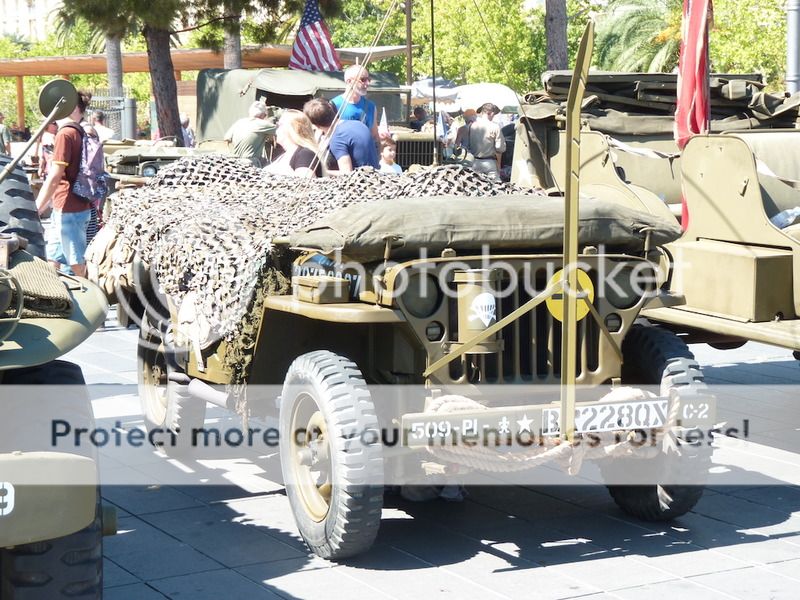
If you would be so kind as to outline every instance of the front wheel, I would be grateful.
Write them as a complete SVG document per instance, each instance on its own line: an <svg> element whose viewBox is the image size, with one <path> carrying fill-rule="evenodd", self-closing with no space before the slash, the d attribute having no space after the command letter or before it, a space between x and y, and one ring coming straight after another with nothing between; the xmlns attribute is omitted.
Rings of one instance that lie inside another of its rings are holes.
<svg viewBox="0 0 800 600"><path fill-rule="evenodd" d="M370 548L378 532L383 501L383 463L377 418L371 397L360 371L354 363L329 351L317 351L300 356L291 365L287 373L281 397L280 414L280 450L282 471L288 497L300 533L307 545L318 556L329 559L341 559L356 555Z"/></svg>
<svg viewBox="0 0 800 600"><path fill-rule="evenodd" d="M179 382L174 375L179 372L166 339L165 327L161 323L152 326L146 316L141 321L139 344L137 352L138 362L138 390L148 438L168 455L178 457L188 454L193 448L193 431L202 428L205 418L205 402L190 395L187 390L188 385Z"/></svg>
<svg viewBox="0 0 800 600"><path fill-rule="evenodd" d="M609 492L615 502L624 512L645 521L666 521L682 516L696 505L705 490L703 485L674 483L688 481L704 481L710 462L710 449L705 446L681 443L679 453L663 453L645 464L631 465L628 460L611 460L601 464L601 469L608 480L620 480L633 469L647 468L649 478L664 482L641 485L607 485ZM623 343L623 357L622 380L626 385L660 384L660 395L667 395L674 390L680 394L691 393L705 386L700 368L686 344L672 332L655 327L638 325L633 326ZM629 459L639 464L643 460Z"/></svg>

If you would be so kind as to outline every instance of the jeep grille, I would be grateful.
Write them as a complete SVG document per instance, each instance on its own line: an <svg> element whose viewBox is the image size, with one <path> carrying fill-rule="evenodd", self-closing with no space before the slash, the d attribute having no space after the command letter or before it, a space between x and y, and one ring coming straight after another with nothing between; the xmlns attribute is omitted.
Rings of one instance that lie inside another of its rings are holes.
<svg viewBox="0 0 800 600"><path fill-rule="evenodd" d="M454 383L475 382L476 375L481 383L559 383L561 375L561 323L551 315L543 302L534 309L501 330L503 350L495 354L473 355L461 361L453 361L450 365L450 377ZM577 383L596 384L598 377L603 381L607 376L599 373L601 334L599 327L590 314L578 322L577 335L578 352L576 370ZM499 299L497 307L497 320L501 319L531 299L531 295L522 284L523 270L518 270L520 285L505 298ZM547 274L543 268L535 272L534 283L528 285L527 290L542 290L546 288ZM450 299L451 332L457 328L457 316L456 299Z"/></svg>

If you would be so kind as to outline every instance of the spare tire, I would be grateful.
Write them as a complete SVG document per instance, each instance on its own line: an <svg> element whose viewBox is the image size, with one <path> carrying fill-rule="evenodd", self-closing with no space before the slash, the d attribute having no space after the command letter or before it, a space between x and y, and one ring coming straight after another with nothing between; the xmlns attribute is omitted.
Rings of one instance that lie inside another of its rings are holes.
<svg viewBox="0 0 800 600"><path fill-rule="evenodd" d="M16 166L0 184L0 233L16 233L28 241L28 252L40 258L45 259L45 250L44 229L40 220L29 181L21 167ZM11 158L0 154L0 170L11 162Z"/></svg>

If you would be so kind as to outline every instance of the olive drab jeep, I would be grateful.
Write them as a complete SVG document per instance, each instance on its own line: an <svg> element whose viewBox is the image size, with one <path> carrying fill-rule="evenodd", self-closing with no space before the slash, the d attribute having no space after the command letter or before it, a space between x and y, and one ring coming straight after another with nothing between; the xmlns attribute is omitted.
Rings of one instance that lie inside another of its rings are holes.
<svg viewBox="0 0 800 600"><path fill-rule="evenodd" d="M490 472L496 477L542 465L566 465L573 474L583 460L598 459L612 497L623 510L644 520L670 519L688 512L699 499L709 458L706 447L680 443L685 431L713 424L713 399L705 393L702 374L685 344L671 332L640 322L642 309L675 301L656 287L657 246L681 235L674 220L595 198L578 198L575 184L563 194L500 195L491 197L403 198L350 205L274 244L295 250L289 294L267 293L261 302L249 364L239 382L229 339L203 345L191 334L191 320L170 301L167 312L151 309L141 325L140 394L148 427L168 428L178 439L166 452L189 452L203 426L206 402L231 408L236 402L235 387L279 386L276 393L248 394L250 416L277 415L282 473L293 513L304 541L320 557L342 559L368 550L378 533L385 483L422 484L472 472ZM648 478L626 482L625 472L640 471ZM580 106L580 88L577 84L570 107ZM591 54L586 36L581 56ZM579 58L583 74L589 63Z"/></svg>
<svg viewBox="0 0 800 600"><path fill-rule="evenodd" d="M590 75L583 112L581 183L585 192L656 213L683 218L684 234L664 247L662 262L662 289L681 301L671 306L645 308L642 315L652 322L683 334L688 342L706 342L719 349L738 347L750 340L776 345L800 352L800 241L796 220L800 210L800 134L798 116L800 95L766 94L762 77L756 74L710 75L711 111L710 134L694 136L680 153L673 139L673 116L676 100L676 74L604 73ZM544 74L544 89L522 107L512 179L520 185L563 185L562 169L565 153L565 127L562 107L571 75L565 71Z"/></svg>
<svg viewBox="0 0 800 600"><path fill-rule="evenodd" d="M92 408L80 367L58 359L89 337L105 318L108 306L98 287L85 280L60 276L45 262L43 232L27 176L9 157L0 157L0 362L0 538L0 596L5 600L20 598L50 599L75 597L102 598L102 536L114 530L114 512L101 508L96 453L93 449L55 447L51 441L51 425L57 418L73 427L93 428ZM67 117L75 105L77 94L69 82L57 80L45 86L40 95L40 106L49 119Z"/></svg>

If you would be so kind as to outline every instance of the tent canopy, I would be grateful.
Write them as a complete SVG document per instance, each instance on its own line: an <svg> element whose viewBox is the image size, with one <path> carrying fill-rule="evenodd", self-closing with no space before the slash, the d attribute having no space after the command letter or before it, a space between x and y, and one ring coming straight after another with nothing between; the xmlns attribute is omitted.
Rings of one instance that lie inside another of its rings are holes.
<svg viewBox="0 0 800 600"><path fill-rule="evenodd" d="M464 111L468 109L476 109L488 101L497 105L503 112L512 113L518 112L520 102L516 93L510 88L502 84L496 83L479 83L456 86L451 81L441 78L437 78L435 89L436 93L437 107L450 112ZM416 81L412 86L412 104L418 105L432 102L433 87L431 78Z"/></svg>
<svg viewBox="0 0 800 600"><path fill-rule="evenodd" d="M433 97L434 87L432 77L412 82L411 89L411 104L418 105L426 104L432 101ZM437 76L436 81L435 90L437 102L451 103L455 102L457 94L456 86L454 82Z"/></svg>

